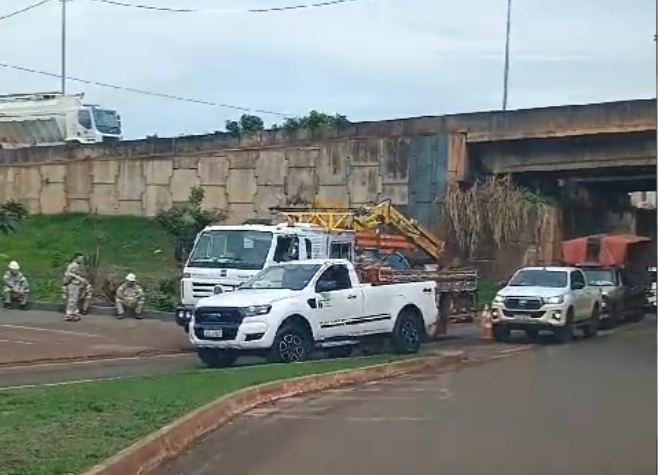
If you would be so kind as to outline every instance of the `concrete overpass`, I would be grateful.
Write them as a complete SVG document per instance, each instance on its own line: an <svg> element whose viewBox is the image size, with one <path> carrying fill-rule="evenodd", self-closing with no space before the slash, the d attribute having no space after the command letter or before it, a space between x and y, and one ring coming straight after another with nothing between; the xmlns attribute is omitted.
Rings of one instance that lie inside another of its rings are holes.
<svg viewBox="0 0 658 475"><path fill-rule="evenodd" d="M656 169L656 99L647 99L575 106L571 106L492 113L488 120L473 120L465 130L468 152L468 160L472 171L476 173L504 173L561 178L597 182L615 181L638 182L630 186L640 187L633 190L655 189Z"/></svg>

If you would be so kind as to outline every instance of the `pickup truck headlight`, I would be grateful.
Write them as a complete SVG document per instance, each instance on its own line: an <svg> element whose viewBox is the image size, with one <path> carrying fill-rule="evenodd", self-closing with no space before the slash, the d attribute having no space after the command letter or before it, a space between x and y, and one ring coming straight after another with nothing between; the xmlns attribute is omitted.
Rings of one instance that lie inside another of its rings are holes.
<svg viewBox="0 0 658 475"><path fill-rule="evenodd" d="M245 307L242 309L245 316L249 317L253 316L264 315L270 312L271 308L271 305L258 305L254 306Z"/></svg>
<svg viewBox="0 0 658 475"><path fill-rule="evenodd" d="M494 299L493 300L494 303L502 303L504 301L504 297L500 295L495 295Z"/></svg>
<svg viewBox="0 0 658 475"><path fill-rule="evenodd" d="M547 304L562 304L564 301L564 297L565 296L561 295L560 296L556 296L545 298L544 301Z"/></svg>

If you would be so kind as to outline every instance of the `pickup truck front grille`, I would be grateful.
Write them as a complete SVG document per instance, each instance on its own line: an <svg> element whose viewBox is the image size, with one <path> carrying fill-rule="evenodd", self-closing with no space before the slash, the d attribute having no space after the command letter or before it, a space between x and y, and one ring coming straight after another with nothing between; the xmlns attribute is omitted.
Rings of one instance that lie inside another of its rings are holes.
<svg viewBox="0 0 658 475"><path fill-rule="evenodd" d="M234 307L202 307L195 310L195 321L199 323L222 324L241 324L244 318L242 311L238 308Z"/></svg>
<svg viewBox="0 0 658 475"><path fill-rule="evenodd" d="M214 295L214 288L219 284L204 282L192 282L192 297L198 299L208 297ZM226 290L233 290L236 288L233 286L221 285Z"/></svg>
<svg viewBox="0 0 658 475"><path fill-rule="evenodd" d="M517 311L503 310L503 314L505 317L509 317L526 316L532 318L541 318L545 315L546 311Z"/></svg>
<svg viewBox="0 0 658 475"><path fill-rule="evenodd" d="M504 304L507 309L524 310L538 310L542 307L543 303L540 299L536 298L516 297L510 297L506 298Z"/></svg>

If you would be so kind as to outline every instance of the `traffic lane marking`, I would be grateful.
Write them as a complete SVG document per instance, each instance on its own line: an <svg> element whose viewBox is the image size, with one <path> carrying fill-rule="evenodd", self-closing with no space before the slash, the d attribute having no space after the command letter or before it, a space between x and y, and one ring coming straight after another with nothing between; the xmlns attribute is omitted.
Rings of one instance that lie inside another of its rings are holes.
<svg viewBox="0 0 658 475"><path fill-rule="evenodd" d="M102 338L107 339L107 336L91 333L56 329L31 326L16 325L10 324L0 324L0 327L17 330L29 331L46 332L57 334L66 335L87 337L98 338Z"/></svg>
<svg viewBox="0 0 658 475"><path fill-rule="evenodd" d="M185 357L196 360L196 356L189 353L182 353L158 355L128 356L124 357L89 359L78 361L72 361L30 364L21 364L10 366L0 366L0 374L4 373L19 372L23 373L31 370L40 371L44 369L49 370L56 370L70 368L74 368L80 366L91 366L96 365L101 366L114 363L145 362L162 359L172 359Z"/></svg>
<svg viewBox="0 0 658 475"><path fill-rule="evenodd" d="M117 358L105 361L101 360L47 365L37 368L19 366L8 368L0 368L0 390L48 387L62 386L93 382L99 382L174 373L175 372L195 370L199 368L196 358L192 358L187 355L165 355L154 357L130 358ZM179 358L182 356L188 356L188 358Z"/></svg>
<svg viewBox="0 0 658 475"><path fill-rule="evenodd" d="M14 340L0 339L0 343L8 343L30 345L35 344L35 342L32 342L20 340Z"/></svg>

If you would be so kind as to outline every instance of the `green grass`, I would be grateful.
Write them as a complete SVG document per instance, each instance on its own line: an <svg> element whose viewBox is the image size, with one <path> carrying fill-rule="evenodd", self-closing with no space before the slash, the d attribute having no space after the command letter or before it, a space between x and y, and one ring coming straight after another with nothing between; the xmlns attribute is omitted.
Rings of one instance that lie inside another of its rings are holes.
<svg viewBox="0 0 658 475"><path fill-rule="evenodd" d="M147 287L156 288L159 282L178 277L179 272L174 259L172 246L168 238L159 225L151 219L131 216L100 216L84 214L61 214L57 215L33 215L28 217L17 233L6 236L0 235L0 265L4 269L10 260L17 260L31 283L35 300L49 302L61 302L60 283L65 267L76 252L94 252L98 242L102 269L109 279L120 281L128 272L134 272Z"/></svg>
<svg viewBox="0 0 658 475"><path fill-rule="evenodd" d="M316 374L377 364L392 360L392 356L379 356L282 365L263 365L223 370L203 370L167 375L75 384L73 385L0 391L0 475L75 475L109 457L143 437L162 427L188 412L223 395L254 385L312 374Z"/></svg>

